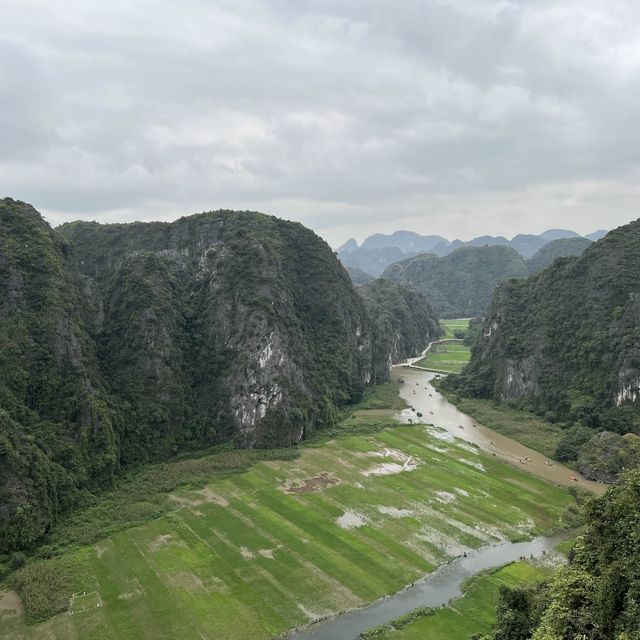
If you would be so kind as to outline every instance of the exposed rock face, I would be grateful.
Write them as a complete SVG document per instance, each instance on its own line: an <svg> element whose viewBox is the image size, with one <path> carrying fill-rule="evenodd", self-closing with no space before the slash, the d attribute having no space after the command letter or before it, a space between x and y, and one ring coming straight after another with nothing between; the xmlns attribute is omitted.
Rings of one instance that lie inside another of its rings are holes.
<svg viewBox="0 0 640 640"><path fill-rule="evenodd" d="M425 304L385 310L399 338L389 343L381 339L374 307L368 310L326 242L300 225L257 213L225 211L196 215L168 223L110 225L76 222L53 231L30 205L7 199L0 201L0 451L0 501L5 518L0 524L0 549L27 544L39 537L83 487L109 484L122 468L188 449L229 441L241 446L277 446L293 444L315 430L335 423L339 406L358 399L365 385L388 376L388 364L409 349L421 350L436 326L431 316L419 319ZM404 340L406 321L411 339Z"/></svg>
<svg viewBox="0 0 640 640"><path fill-rule="evenodd" d="M479 341L473 351L471 361L463 375L451 384L466 393L503 400L516 401L544 414L563 419L577 420L592 427L623 433L630 431L640 433L640 220L609 233L604 239L591 246L578 258L561 258L546 270L526 280L506 282L497 289Z"/></svg>

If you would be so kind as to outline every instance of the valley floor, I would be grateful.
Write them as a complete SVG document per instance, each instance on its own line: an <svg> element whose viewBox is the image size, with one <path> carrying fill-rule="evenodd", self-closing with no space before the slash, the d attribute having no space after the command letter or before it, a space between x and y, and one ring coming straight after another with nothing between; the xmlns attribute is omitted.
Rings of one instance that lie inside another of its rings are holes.
<svg viewBox="0 0 640 640"><path fill-rule="evenodd" d="M374 434L340 437L325 443L304 446L297 460L259 462L245 472L196 489L179 489L171 494L176 510L147 524L122 531L50 562L58 569L63 568L74 588L68 611L31 627L9 609L0 609L1 637L13 640L94 638L123 640L129 638L200 640L265 639L312 620L366 603L396 591L456 555L503 538L518 539L558 526L564 509L574 501L565 490L502 463L466 443L441 440L438 431L420 424L388 428ZM366 423L366 410L357 416Z"/></svg>

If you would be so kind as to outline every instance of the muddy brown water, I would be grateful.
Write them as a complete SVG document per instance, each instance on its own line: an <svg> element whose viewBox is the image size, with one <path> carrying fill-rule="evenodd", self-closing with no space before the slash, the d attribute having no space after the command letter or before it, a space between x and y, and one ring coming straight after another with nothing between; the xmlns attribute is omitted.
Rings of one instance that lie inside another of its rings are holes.
<svg viewBox="0 0 640 640"><path fill-rule="evenodd" d="M530 473L534 474L554 483L566 486L579 485L599 495L605 492L608 485L587 480L577 472L509 438L478 423L473 419L459 410L432 386L431 381L439 374L408 367L396 367L393 373L394 379L401 378L406 382L400 385L400 395L417 412L422 413L422 421L432 424L445 430L452 435L475 445L481 449ZM572 480L572 476L578 480Z"/></svg>

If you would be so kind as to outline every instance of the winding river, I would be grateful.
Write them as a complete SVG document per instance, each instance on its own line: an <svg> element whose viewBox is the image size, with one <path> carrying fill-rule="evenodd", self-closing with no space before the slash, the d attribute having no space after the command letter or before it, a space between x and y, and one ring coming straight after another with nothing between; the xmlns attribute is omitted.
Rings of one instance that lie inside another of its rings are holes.
<svg viewBox="0 0 640 640"><path fill-rule="evenodd" d="M363 608L353 610L289 634L289 640L354 640L363 631L388 622L420 607L438 607L462 595L461 587L464 580L484 570L500 567L523 556L540 557L563 539L563 534L554 536L537 538L527 542L505 543L481 548L440 567L436 570L406 589Z"/></svg>
<svg viewBox="0 0 640 640"><path fill-rule="evenodd" d="M393 375L395 379L401 378L405 381L400 386L400 395L415 411L423 414L422 420L444 429L454 436L471 443L503 460L554 483L567 486L578 484L600 496L606 491L607 485L587 480L578 473L538 452L523 445L508 437L481 425L459 410L436 391L431 382L438 374L406 366L394 368Z"/></svg>
<svg viewBox="0 0 640 640"><path fill-rule="evenodd" d="M308 627L290 632L287 640L353 640L363 631L388 622L420 607L435 607L440 606L461 595L461 586L464 580L486 569L496 568L525 556L539 557L554 547L564 536L560 535L537 538L527 542L498 544L481 548L440 567L435 571L405 589L363 608L352 610ZM505 461L557 484L570 486L577 483L600 495L607 489L606 485L588 481L574 471L511 439L477 423L446 400L431 384L437 374L412 366L421 356L394 367L393 378L401 378L400 395L415 411L422 413L422 421L438 426L455 436L473 444Z"/></svg>

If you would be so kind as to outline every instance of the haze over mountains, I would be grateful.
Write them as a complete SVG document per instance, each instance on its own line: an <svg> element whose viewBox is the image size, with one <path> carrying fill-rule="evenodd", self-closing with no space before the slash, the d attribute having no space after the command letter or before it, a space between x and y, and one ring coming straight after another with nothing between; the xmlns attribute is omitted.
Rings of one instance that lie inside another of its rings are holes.
<svg viewBox="0 0 640 640"><path fill-rule="evenodd" d="M357 268L373 276L379 276L390 264L421 253L430 253L442 257L463 246L508 246L516 250L523 258L528 259L549 242L560 239L581 237L575 231L560 229L550 229L541 234L518 234L510 240L502 236L481 236L465 242L458 239L450 241L440 235L423 235L410 231L397 231L391 234L375 234L367 237L360 246L353 237L337 249L338 256L345 266ZM596 241L606 234L606 230L599 230L584 236L587 240Z"/></svg>

